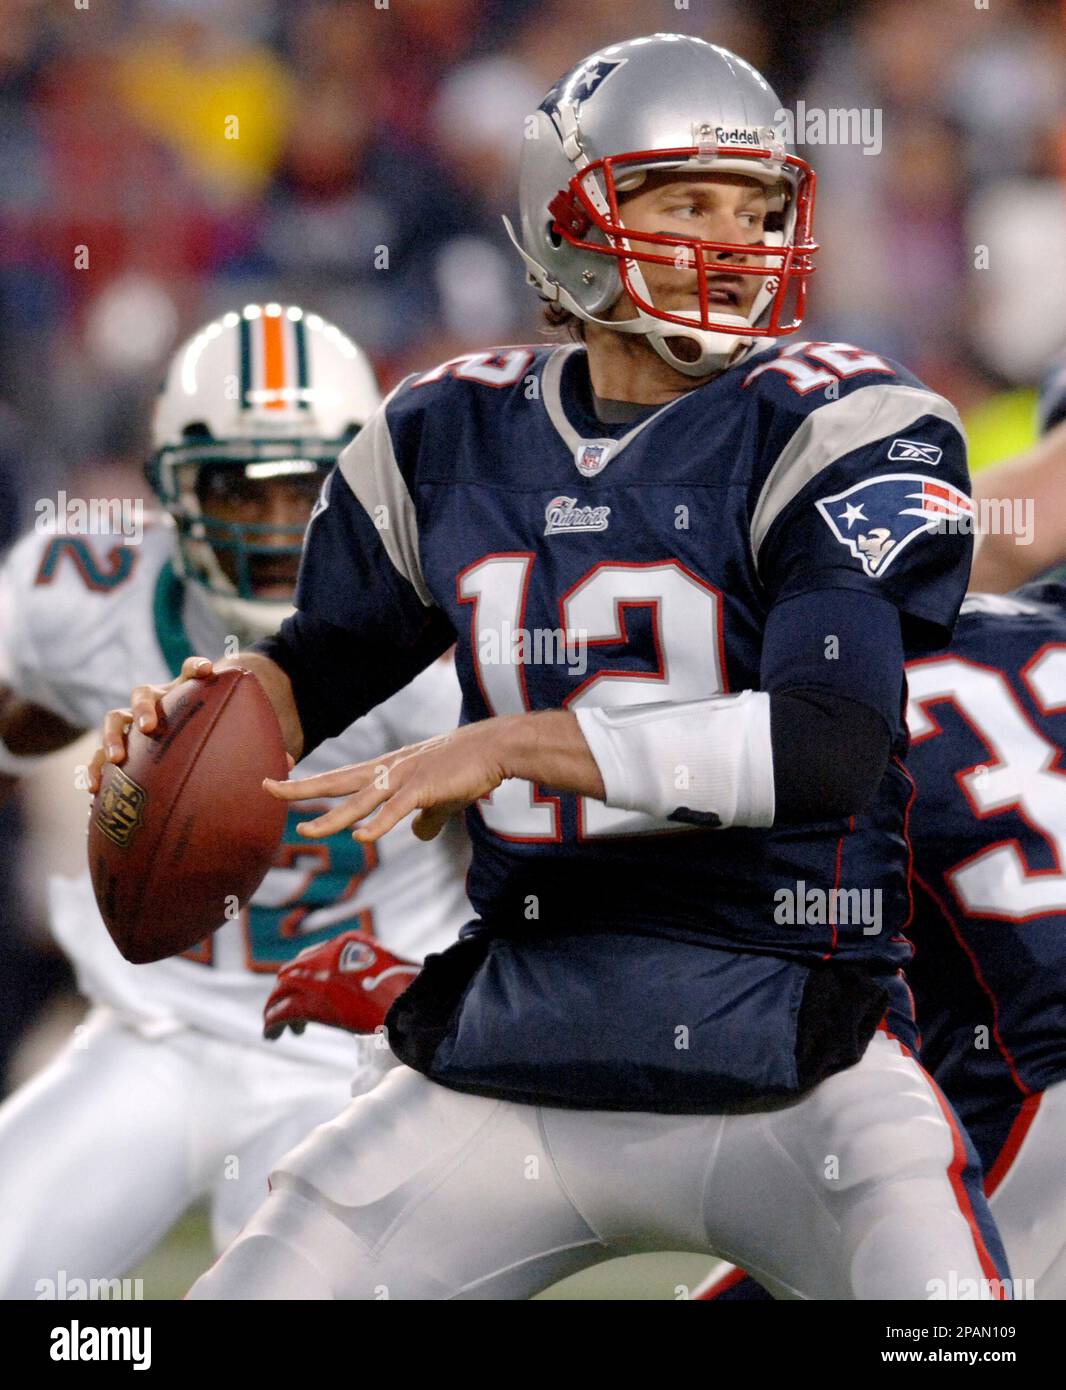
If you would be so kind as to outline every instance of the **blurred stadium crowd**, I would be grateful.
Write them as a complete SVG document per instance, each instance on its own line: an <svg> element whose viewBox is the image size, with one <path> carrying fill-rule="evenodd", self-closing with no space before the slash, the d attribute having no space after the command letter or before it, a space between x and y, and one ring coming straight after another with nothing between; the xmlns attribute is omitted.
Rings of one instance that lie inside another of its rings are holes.
<svg viewBox="0 0 1066 1390"><path fill-rule="evenodd" d="M1003 382L1029 382L1064 336L1066 280L1061 271L1066 31L1060 4L997 0L985 11L969 0L883 0L868 4L754 0L462 0L129 0L88 5L0 0L0 379L4 398L50 465L62 472L110 460L132 461L131 486L143 451L144 410L168 348L202 320L256 295L308 303L352 333L368 348L388 383L416 364L537 332L536 309L499 222L512 205L523 118L574 59L604 42L656 30L693 31L738 51L766 73L787 105L881 111L880 153L851 146L807 147L821 180L815 230L822 244L811 335L850 340L897 357L964 408ZM974 269L978 247L988 246L988 270ZM88 248L88 265L78 268L75 247Z"/></svg>
<svg viewBox="0 0 1066 1390"><path fill-rule="evenodd" d="M744 55L766 74L787 106L879 112L879 151L844 144L800 148L820 175L815 232L823 247L804 336L851 341L897 358L963 409L979 464L1024 447L1033 433L1031 387L1066 340L1066 278L1062 266L1066 157L1066 11L1050 0L771 0L0 0L0 549L32 521L34 500L64 487L77 496L142 496L147 411L167 352L201 321L255 298L290 300L320 311L364 343L386 384L461 351L540 335L540 316L499 220L512 209L523 119L559 75L599 45L653 31L693 32ZM0 1000L12 1021L28 1003L17 974L5 973L22 1000ZM0 913L18 915L12 890L0 884Z"/></svg>

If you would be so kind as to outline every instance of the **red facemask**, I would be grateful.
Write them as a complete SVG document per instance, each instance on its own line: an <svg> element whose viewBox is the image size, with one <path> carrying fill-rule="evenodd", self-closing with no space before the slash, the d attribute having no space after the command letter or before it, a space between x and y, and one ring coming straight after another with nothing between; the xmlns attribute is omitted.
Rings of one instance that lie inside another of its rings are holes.
<svg viewBox="0 0 1066 1390"><path fill-rule="evenodd" d="M791 238L781 245L712 242L673 234L634 231L625 225L620 214L618 183L628 169L666 167L707 157L707 152L694 146L668 150L639 151L606 157L583 167L549 203L554 232L576 248L616 258L623 287L637 309L663 322L736 335L751 335L751 327L715 320L708 298L708 276L716 272L760 278L770 293L768 318L758 326L758 336L779 337L793 332L801 325L806 301L807 278L814 273L812 227L816 177L810 166L798 157L767 149L717 147L713 160L772 160L797 171ZM639 262L695 270L699 297L699 320L657 307L634 285L632 271ZM787 321L781 322L789 295L794 289L794 298ZM591 230L599 231L606 243L587 239ZM766 316L767 304L763 302L757 317ZM714 172L714 163L708 160L704 171ZM720 256L727 253L734 259L722 263ZM595 180L601 176L603 192Z"/></svg>

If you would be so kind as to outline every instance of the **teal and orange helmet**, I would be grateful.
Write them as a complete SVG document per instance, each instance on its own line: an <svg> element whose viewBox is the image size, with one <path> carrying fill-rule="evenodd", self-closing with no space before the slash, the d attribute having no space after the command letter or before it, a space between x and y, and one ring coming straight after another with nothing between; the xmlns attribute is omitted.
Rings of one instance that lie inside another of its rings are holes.
<svg viewBox="0 0 1066 1390"><path fill-rule="evenodd" d="M229 630L246 640L274 631L291 610L292 590L306 522L327 473L381 400L375 375L363 350L338 327L293 305L251 304L204 326L174 354L159 396L152 425L154 451L146 468L150 484L177 528L179 568L188 582L199 585ZM282 483L287 500L284 514L270 509Z"/></svg>

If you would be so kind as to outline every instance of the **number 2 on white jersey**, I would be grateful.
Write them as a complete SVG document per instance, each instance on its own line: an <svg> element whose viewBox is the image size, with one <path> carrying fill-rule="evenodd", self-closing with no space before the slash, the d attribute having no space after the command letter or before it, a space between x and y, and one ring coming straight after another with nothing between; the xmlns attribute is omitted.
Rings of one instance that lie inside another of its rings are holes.
<svg viewBox="0 0 1066 1390"><path fill-rule="evenodd" d="M659 670L652 672L605 668L585 677L563 704L571 709L589 706L612 707L656 701L681 701L708 697L725 691L721 593L675 559L644 563L600 562L561 596L557 651L588 653L598 646L627 642L626 609L636 607L651 608ZM523 552L489 555L467 567L458 578L458 599L472 604L472 659L485 703L492 714L523 713L530 709L523 660L512 659L514 634L524 633L524 612L535 555ZM511 840L559 841L561 833L558 798L541 792L532 783L511 779L478 804L488 828ZM612 809L586 796L579 802L579 836L583 837L679 829L676 824L640 813ZM523 635L527 657L534 638Z"/></svg>
<svg viewBox="0 0 1066 1390"><path fill-rule="evenodd" d="M908 666L909 701L908 720L913 744L941 732L928 707L943 700L952 702L990 752L989 762L956 773L960 787L977 817L982 819L1013 809L1050 844L1057 868L1032 870L1027 865L1017 840L1005 839L951 868L946 876L961 904L972 914L1017 922L1052 912L1066 912L1066 772L1060 768L1061 750L1034 727L1006 677L998 670L957 657L943 657ZM1066 644L1054 643L1043 647L1019 673L1037 706L1046 714L1066 709Z"/></svg>

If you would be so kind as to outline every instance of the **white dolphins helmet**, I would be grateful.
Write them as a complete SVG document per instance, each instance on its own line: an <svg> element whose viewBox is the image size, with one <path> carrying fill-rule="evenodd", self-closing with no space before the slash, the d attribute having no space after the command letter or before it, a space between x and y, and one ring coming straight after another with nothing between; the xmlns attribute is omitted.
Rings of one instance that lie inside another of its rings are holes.
<svg viewBox="0 0 1066 1390"><path fill-rule="evenodd" d="M587 322L600 323L616 331L643 334L659 356L685 375L703 376L726 367L741 351L799 328L816 244L812 239L815 174L784 139L784 114L777 96L754 68L728 51L691 36L658 34L612 45L582 61L549 91L526 132L520 168L520 241L506 217L507 229L540 295ZM679 235L632 232L620 217L618 195L636 189L652 171L741 174L762 181L770 194L770 214L762 241L756 245L709 242ZM707 272L723 252L755 259L755 264L730 263L728 273L758 276L762 282L748 314L715 312L707 297ZM670 312L653 304L640 264L671 264L697 270L700 308ZM625 291L636 308L636 317L619 321L603 317Z"/></svg>
<svg viewBox="0 0 1066 1390"><path fill-rule="evenodd" d="M254 567L299 555L306 525L220 520L209 515L211 488L239 480L241 488L283 477L308 493L308 510L339 453L364 424L381 399L377 382L365 353L341 329L296 306L251 304L204 326L178 350L171 361L153 416L153 454L147 466L148 480L177 527L178 567L187 581L199 587L228 630L247 643L273 632L292 611L290 602L255 597Z"/></svg>

